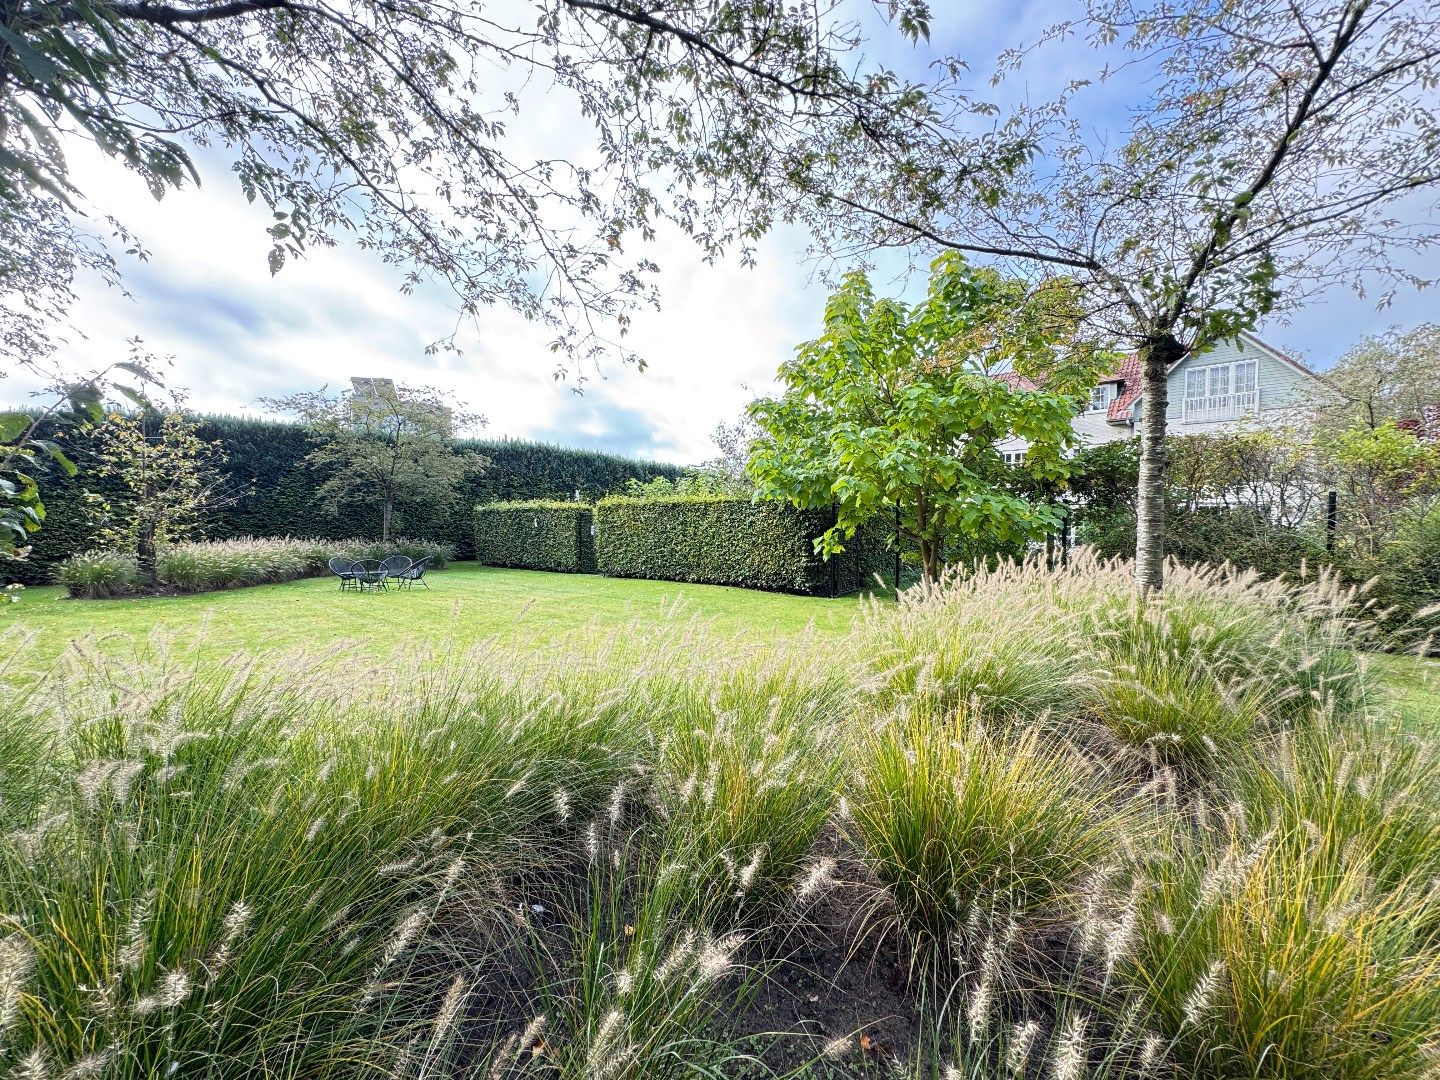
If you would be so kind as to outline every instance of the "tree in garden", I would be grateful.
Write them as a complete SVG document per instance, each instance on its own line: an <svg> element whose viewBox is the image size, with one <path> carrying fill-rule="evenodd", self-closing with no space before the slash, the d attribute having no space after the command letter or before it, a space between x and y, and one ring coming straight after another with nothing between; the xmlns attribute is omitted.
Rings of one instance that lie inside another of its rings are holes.
<svg viewBox="0 0 1440 1080"><path fill-rule="evenodd" d="M1292 309L1328 287L1379 278L1389 287L1423 283L1402 268L1396 256L1440 240L1440 229L1419 198L1440 181L1440 116L1433 104L1440 78L1440 7L1417 0L1257 0L1242 4L1195 0L1086 0L1087 18L1054 28L1054 41L1085 33L1096 50L1094 82L1121 80L1145 97L1119 126L1084 112L1086 79L1076 80L1056 102L1003 106L972 95L963 62L940 66L946 77L928 95L930 114L897 164L888 147L866 154L863 140L809 146L788 165L785 175L802 195L796 206L828 234L832 251L910 245L971 253L1038 276L1062 275L1082 286L1091 326L1136 350L1142 359L1144 396L1139 469L1137 579L1146 592L1163 586L1166 372L1188 353L1252 327L1266 314ZM1002 57L1006 70L1044 62L1044 47Z"/></svg>
<svg viewBox="0 0 1440 1080"><path fill-rule="evenodd" d="M84 492L84 502L100 546L133 552L142 577L153 582L158 546L193 539L202 529L205 512L225 500L219 467L227 460L217 441L211 443L198 436L198 426L177 407L158 415L143 411L130 414L111 412L93 434L93 464L86 479L100 482L103 489Z"/></svg>
<svg viewBox="0 0 1440 1080"><path fill-rule="evenodd" d="M42 526L46 512L40 485L41 473L54 467L73 477L77 467L62 446L63 434L85 431L105 420L104 400L109 391L120 393L142 408L150 405L141 390L146 384L159 385L155 360L142 352L139 341L133 341L131 360L114 364L78 378L68 378L55 371L49 372L46 406L28 411L0 412L0 560L24 558L30 549L26 541ZM135 382L120 381L120 376L127 376Z"/></svg>
<svg viewBox="0 0 1440 1080"><path fill-rule="evenodd" d="M1383 334L1367 336L1348 350L1326 374L1326 381L1337 390L1341 400L1337 406L1324 410L1324 418L1331 427L1359 423L1375 430L1387 421L1426 423L1427 412L1440 407L1440 325L1426 323L1404 331L1395 326Z"/></svg>
<svg viewBox="0 0 1440 1080"><path fill-rule="evenodd" d="M479 452L454 448L455 435L485 423L484 417L462 411L446 394L436 388L399 386L376 379L336 396L321 390L265 401L271 408L295 415L313 432L317 442L304 461L326 476L316 491L316 500L335 516L356 504L380 507L382 542L393 539L397 505L412 501L439 510L455 505L463 481L484 469L488 462Z"/></svg>
<svg viewBox="0 0 1440 1080"><path fill-rule="evenodd" d="M1016 436L1031 444L1023 467L1037 480L1059 482L1069 473L1064 453L1075 438L1070 421L1103 360L1077 336L1075 291L1055 283L1030 295L1024 285L949 252L933 262L927 297L914 306L876 296L864 272L851 272L826 305L823 336L802 345L779 372L785 393L750 405L761 434L752 444L749 470L760 498L784 499L800 507L836 507L836 524L817 541L821 550L834 554L866 520L899 511L899 535L917 545L925 578L933 581L940 572L942 546L948 535L1011 542L1040 537L1060 524L1059 508L1013 492L997 443ZM994 377L1005 370L1043 384L1040 389L1028 389L1021 380Z"/></svg>
<svg viewBox="0 0 1440 1080"><path fill-rule="evenodd" d="M1384 544L1409 528L1419 525L1440 508L1440 444L1420 438L1388 418L1373 428L1361 423L1327 437L1321 444L1322 460L1341 494L1342 522L1354 543L1367 554L1377 555Z"/></svg>

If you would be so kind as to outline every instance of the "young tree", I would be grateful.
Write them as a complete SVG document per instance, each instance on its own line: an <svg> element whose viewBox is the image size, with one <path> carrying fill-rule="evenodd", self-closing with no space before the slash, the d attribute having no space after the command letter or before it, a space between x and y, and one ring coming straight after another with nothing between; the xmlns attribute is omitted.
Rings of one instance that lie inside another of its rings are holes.
<svg viewBox="0 0 1440 1080"><path fill-rule="evenodd" d="M133 551L142 577L153 582L158 545L191 539L202 529L204 512L223 500L223 486L219 468L227 459L218 441L208 442L198 436L198 426L177 407L159 416L143 412L131 414L112 412L94 432L94 466L87 475L96 480L113 482L106 491L86 491L83 499L100 545Z"/></svg>
<svg viewBox="0 0 1440 1080"><path fill-rule="evenodd" d="M933 581L940 573L942 544L950 534L1008 542L1036 538L1059 525L1059 508L1013 493L997 443L1016 436L1031 444L1024 466L1039 481L1060 481L1069 473L1064 454L1074 437L1070 421L1097 370L1095 354L1075 336L1074 292L1055 285L1029 296L1024 285L948 253L933 262L927 299L914 306L876 297L864 272L850 272L826 306L824 335L799 347L795 358L779 370L785 394L753 403L749 410L762 432L752 445L749 470L761 498L785 499L800 507L835 506L837 522L817 543L832 554L869 518L899 510L900 535L918 545L924 576ZM1044 383L1042 389L1028 389L1022 380L993 377L1004 370Z"/></svg>
<svg viewBox="0 0 1440 1080"><path fill-rule="evenodd" d="M42 526L46 513L40 482L42 472L57 467L71 477L78 471L61 444L63 434L86 430L106 419L103 404L108 391L118 392L142 408L149 405L140 388L147 384L159 385L154 360L142 352L139 341L133 341L131 358L77 378L52 370L47 373L46 405L29 411L0 412L0 560L23 560L30 550L26 541ZM129 375L136 385L118 381L117 374Z"/></svg>
<svg viewBox="0 0 1440 1080"><path fill-rule="evenodd" d="M1387 421L1428 423L1432 411L1440 407L1440 325L1426 323L1404 331L1395 326L1383 334L1367 336L1350 348L1326 374L1327 381L1338 391L1342 402L1324 411L1330 425L1343 427L1357 422L1375 430Z"/></svg>
<svg viewBox="0 0 1440 1080"><path fill-rule="evenodd" d="M111 249L141 250L119 221L107 221L117 243L100 243L63 149L68 140L85 139L143 178L156 198L199 177L207 160L225 157L245 196L267 208L273 272L305 249L347 236L405 272L406 290L427 278L450 285L464 314L501 302L557 328L556 348L582 354L597 342L592 316L624 333L630 304L649 298L651 261L626 250L630 239L650 239L660 219L675 222L713 257L737 243L746 253L773 220L774 187L766 161L783 156L824 128L854 128L881 142L900 138L917 95L890 72L862 62L858 26L829 0L639 3L634 0L522 0L502 14L485 4L398 4L384 0L5 0L0 18L0 348L22 365L47 352L73 298L72 283L80 268L119 277ZM566 161L532 138L519 111L537 102L593 127L594 152ZM885 8L900 32L914 40L927 32L924 0L895 0Z"/></svg>
<svg viewBox="0 0 1440 1080"><path fill-rule="evenodd" d="M454 436L486 422L482 416L461 411L443 391L430 387L399 387L384 380L373 380L336 396L322 390L302 393L283 399L265 399L265 405L297 416L316 436L316 445L304 461L327 475L317 490L317 501L335 516L357 503L380 506L382 542L393 539L396 504L414 502L441 509L455 505L463 481L485 468L489 461L477 452L453 447Z"/></svg>
<svg viewBox="0 0 1440 1080"><path fill-rule="evenodd" d="M810 146L791 163L785 174L807 196L798 207L830 235L832 250L917 245L977 254L1024 273L1065 276L1084 287L1090 325L1140 353L1144 394L1139 472L1137 578L1143 592L1163 586L1166 372L1188 353L1253 326L1265 314L1290 309L1329 286L1381 279L1391 287L1420 281L1397 262L1396 254L1436 242L1440 229L1424 207L1403 200L1440 182L1440 115L1433 103L1440 77L1440 7L1417 0L1165 0L1087 0L1087 19L1055 28L1054 41L1085 33L1096 48L1095 82L1119 80L1146 97L1121 125L1084 112L1083 77L1052 103L1004 105L977 99L964 87L966 67L958 61L940 67L946 78L928 97L932 113L897 166L855 142ZM1015 69L1044 61L1042 48L1004 57Z"/></svg>

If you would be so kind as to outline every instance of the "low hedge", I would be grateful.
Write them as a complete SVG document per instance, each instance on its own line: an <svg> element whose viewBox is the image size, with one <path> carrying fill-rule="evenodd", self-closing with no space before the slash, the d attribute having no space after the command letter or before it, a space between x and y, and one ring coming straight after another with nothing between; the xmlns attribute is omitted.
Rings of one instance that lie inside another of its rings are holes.
<svg viewBox="0 0 1440 1080"><path fill-rule="evenodd" d="M893 576L893 554L887 550L888 531L878 525L862 530L846 544L846 552L827 560L815 553L814 540L832 525L831 510L800 510L780 502L755 503L746 498L718 496L643 498L621 496L602 499L596 506L597 560L600 571L606 575L727 585L820 596L844 595Z"/></svg>
<svg viewBox="0 0 1440 1080"><path fill-rule="evenodd" d="M475 508L474 517L476 559L484 565L563 572L592 572L597 568L593 509L588 503L536 500L483 504Z"/></svg>

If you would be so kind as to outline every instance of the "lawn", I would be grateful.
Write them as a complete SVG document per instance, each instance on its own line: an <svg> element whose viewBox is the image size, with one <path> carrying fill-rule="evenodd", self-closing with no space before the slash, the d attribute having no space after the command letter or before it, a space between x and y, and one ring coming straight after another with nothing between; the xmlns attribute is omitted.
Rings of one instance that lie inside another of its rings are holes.
<svg viewBox="0 0 1440 1080"><path fill-rule="evenodd" d="M511 570L458 563L428 577L432 588L358 594L338 592L333 579L319 578L217 593L132 599L70 600L58 586L26 590L21 603L0 608L0 630L34 636L32 647L23 650L22 668L49 666L70 644L88 638L109 655L125 655L164 640L195 646L203 660L216 661L240 652L260 657L356 642L387 658L402 646L431 645L449 651L489 640L514 650L530 651L559 643L573 644L580 635L600 635L629 623L698 618L727 638L768 645L797 635L813 624L817 633L838 636L848 629L861 604L857 596L832 600L713 586Z"/></svg>

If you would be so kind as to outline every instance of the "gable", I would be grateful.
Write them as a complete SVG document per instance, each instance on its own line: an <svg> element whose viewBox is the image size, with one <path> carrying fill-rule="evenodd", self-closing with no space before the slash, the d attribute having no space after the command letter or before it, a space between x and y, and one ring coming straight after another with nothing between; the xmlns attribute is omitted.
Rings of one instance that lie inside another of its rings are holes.
<svg viewBox="0 0 1440 1080"><path fill-rule="evenodd" d="M1169 418L1175 421L1181 417L1185 395L1187 372L1194 369L1247 361L1255 361L1259 398L1259 409L1263 411L1295 407L1314 400L1317 394L1331 394L1323 380L1302 365L1250 335L1242 335L1234 340L1219 342L1200 352L1188 355L1172 368L1168 376Z"/></svg>

